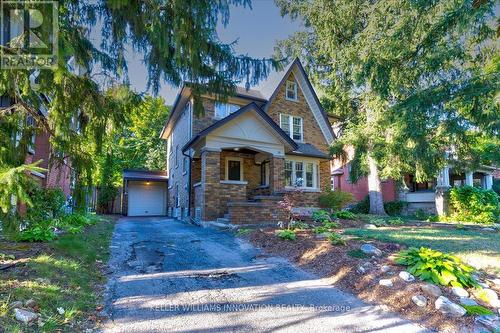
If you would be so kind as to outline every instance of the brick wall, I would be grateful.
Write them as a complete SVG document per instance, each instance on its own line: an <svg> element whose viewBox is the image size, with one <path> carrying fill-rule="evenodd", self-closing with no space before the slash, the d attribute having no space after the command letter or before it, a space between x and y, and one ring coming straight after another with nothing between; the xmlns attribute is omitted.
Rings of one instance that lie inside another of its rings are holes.
<svg viewBox="0 0 500 333"><path fill-rule="evenodd" d="M273 224L280 221L284 222L286 219L286 214L277 208L278 201L282 199L279 197L270 197L267 199L262 199L256 202L236 202L228 203L228 207L230 220L231 223L240 225L245 224Z"/></svg>
<svg viewBox="0 0 500 333"><path fill-rule="evenodd" d="M202 195L201 201L199 206L202 208L202 219L205 221L209 221L217 219L220 215L219 189L220 181L220 153L211 151L203 151L201 155L202 165L201 179Z"/></svg>
<svg viewBox="0 0 500 333"><path fill-rule="evenodd" d="M219 216L222 217L223 215L228 213L228 203L231 202L246 201L247 197L247 186L242 184L233 184L219 183Z"/></svg>
<svg viewBox="0 0 500 333"><path fill-rule="evenodd" d="M301 90L299 85L297 90L298 94L298 101L292 101L286 100L285 95L286 84L284 83L279 89L274 99L271 103L267 111L270 117L279 125L280 113L295 116L302 117L303 121L304 142L309 143L315 146L324 153L328 153L328 145L324 136ZM291 72L289 76L284 82L288 81L293 81L295 76Z"/></svg>

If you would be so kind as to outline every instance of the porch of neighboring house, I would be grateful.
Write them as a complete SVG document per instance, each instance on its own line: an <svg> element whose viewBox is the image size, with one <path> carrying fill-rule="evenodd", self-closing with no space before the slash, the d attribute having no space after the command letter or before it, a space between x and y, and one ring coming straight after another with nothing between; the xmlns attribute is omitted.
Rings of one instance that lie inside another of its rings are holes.
<svg viewBox="0 0 500 333"><path fill-rule="evenodd" d="M284 157L274 155L254 148L233 147L219 150L203 150L200 157L193 160L192 165L192 205L193 217L200 221L216 221L237 224L251 224L267 223L285 218L277 208L277 202L283 197L278 192L283 189L284 179Z"/></svg>
<svg viewBox="0 0 500 333"><path fill-rule="evenodd" d="M484 189L491 189L493 184L493 174L496 168L484 166L476 170L464 173L456 170L450 167L446 167L442 169L437 179L433 181L422 183L415 182L413 175L405 175L406 188L399 191L399 200L408 202L406 214L412 214L419 210L422 210L428 213L441 215L446 213L448 208L447 198L445 194L450 188L465 185L480 187Z"/></svg>

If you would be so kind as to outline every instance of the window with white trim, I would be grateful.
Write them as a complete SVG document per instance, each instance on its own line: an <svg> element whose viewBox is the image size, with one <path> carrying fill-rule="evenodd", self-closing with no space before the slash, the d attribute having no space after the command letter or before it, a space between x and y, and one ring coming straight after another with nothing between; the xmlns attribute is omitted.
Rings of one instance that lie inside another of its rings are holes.
<svg viewBox="0 0 500 333"><path fill-rule="evenodd" d="M303 120L301 117L297 117L285 114L280 114L280 128L288 135L294 140L299 141L303 141Z"/></svg>
<svg viewBox="0 0 500 333"><path fill-rule="evenodd" d="M217 119L221 119L226 117L241 108L241 106L235 104L225 103L216 102L215 105L215 118Z"/></svg>
<svg viewBox="0 0 500 333"><path fill-rule="evenodd" d="M297 83L294 81L286 81L286 97L285 95L286 100L295 101L299 100L298 99L297 92Z"/></svg>
<svg viewBox="0 0 500 333"><path fill-rule="evenodd" d="M319 184L318 175L318 167L317 163L307 161L285 160L285 187L293 187L304 188L317 189Z"/></svg>

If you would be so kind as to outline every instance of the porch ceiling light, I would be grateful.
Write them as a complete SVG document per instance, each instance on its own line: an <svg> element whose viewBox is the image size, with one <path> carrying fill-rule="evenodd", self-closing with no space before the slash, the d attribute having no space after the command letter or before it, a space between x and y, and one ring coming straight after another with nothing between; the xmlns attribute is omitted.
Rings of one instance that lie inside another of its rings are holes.
<svg viewBox="0 0 500 333"><path fill-rule="evenodd" d="M234 148L234 151L239 151L241 149L239 148Z"/></svg>

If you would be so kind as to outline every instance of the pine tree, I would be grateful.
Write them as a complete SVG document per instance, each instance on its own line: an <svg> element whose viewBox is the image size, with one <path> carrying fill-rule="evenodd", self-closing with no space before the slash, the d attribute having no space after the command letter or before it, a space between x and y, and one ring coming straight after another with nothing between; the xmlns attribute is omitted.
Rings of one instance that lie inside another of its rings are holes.
<svg viewBox="0 0 500 333"><path fill-rule="evenodd" d="M430 180L436 176L439 169L446 164L445 151L451 151L456 167L470 168L479 162L473 147L482 136L497 136L500 129L498 92L500 87L500 69L498 65L498 45L495 33L495 1L442 0L438 1L380 0L376 1L294 0L277 0L283 15L289 15L293 18L301 17L307 29L278 44L277 51L279 58L284 54L302 57L314 81L324 95L324 103L328 110L341 118L341 137L331 148L335 156L345 156L346 147L354 148L351 179L355 182L359 177L369 175L370 213L384 214L379 179L392 177L401 181L404 173L414 173L417 182Z"/></svg>

